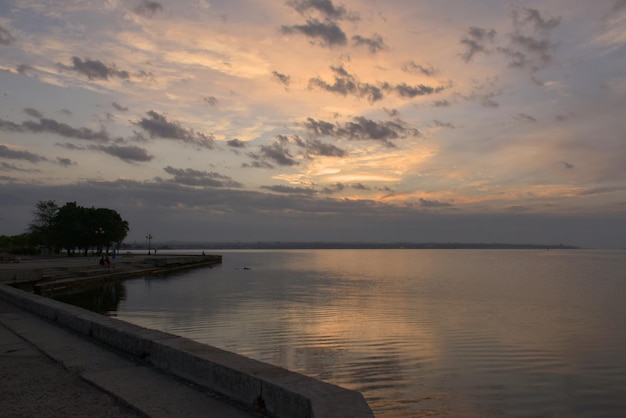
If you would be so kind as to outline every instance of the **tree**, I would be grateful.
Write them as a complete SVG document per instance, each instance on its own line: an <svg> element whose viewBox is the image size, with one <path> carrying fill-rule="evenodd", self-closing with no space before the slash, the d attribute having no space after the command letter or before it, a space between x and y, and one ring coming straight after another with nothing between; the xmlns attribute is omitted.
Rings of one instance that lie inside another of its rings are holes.
<svg viewBox="0 0 626 418"><path fill-rule="evenodd" d="M59 208L55 201L51 200L45 201L41 201L37 202L36 207L33 213L34 218L28 228L33 244L40 245L52 248L54 239L53 232L53 226L54 220Z"/></svg>
<svg viewBox="0 0 626 418"><path fill-rule="evenodd" d="M112 243L120 244L127 235L129 228L128 222L122 219L120 215L115 210L104 208L85 208L76 204L76 202L68 202L60 208L52 201L39 201L34 212L35 218L30 227L32 232L37 234L38 240L53 248L66 249L69 256L77 249L87 255L90 248L96 247L100 253L106 248L107 253Z"/></svg>
<svg viewBox="0 0 626 418"><path fill-rule="evenodd" d="M68 202L58 210L53 221L52 231L53 230L55 242L58 246L67 250L68 256L72 254L76 248L82 248L81 244L85 244L87 240L87 230L86 219L84 215L84 209L76 204L76 202Z"/></svg>
<svg viewBox="0 0 626 418"><path fill-rule="evenodd" d="M95 243L101 253L104 247L107 253L111 245L116 244L119 246L126 236L129 230L128 222L122 219L117 211L105 208L90 208L88 216L90 225L93 229L96 239Z"/></svg>

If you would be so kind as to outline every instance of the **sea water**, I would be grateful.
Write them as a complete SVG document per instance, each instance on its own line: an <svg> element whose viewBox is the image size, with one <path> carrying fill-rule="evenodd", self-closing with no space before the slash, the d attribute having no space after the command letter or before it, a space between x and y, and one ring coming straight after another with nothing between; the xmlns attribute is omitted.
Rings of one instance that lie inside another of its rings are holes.
<svg viewBox="0 0 626 418"><path fill-rule="evenodd" d="M223 264L161 276L134 279L60 299L96 310L135 324L176 334L362 392L377 417L455 416L460 417L625 417L626 409L626 251L540 250L212 250L206 252L223 255Z"/></svg>

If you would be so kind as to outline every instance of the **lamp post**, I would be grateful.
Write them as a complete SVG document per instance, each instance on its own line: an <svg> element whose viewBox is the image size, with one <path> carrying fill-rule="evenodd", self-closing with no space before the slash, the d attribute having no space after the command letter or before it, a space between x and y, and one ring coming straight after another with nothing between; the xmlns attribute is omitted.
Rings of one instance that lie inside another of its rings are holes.
<svg viewBox="0 0 626 418"><path fill-rule="evenodd" d="M98 249L100 255L102 252L102 250L103 240L105 232L102 227L99 227L95 232L97 243L99 245Z"/></svg>
<svg viewBox="0 0 626 418"><path fill-rule="evenodd" d="M151 239L154 237L149 233L146 237L146 238L148 241L148 256L150 253L150 245Z"/></svg>

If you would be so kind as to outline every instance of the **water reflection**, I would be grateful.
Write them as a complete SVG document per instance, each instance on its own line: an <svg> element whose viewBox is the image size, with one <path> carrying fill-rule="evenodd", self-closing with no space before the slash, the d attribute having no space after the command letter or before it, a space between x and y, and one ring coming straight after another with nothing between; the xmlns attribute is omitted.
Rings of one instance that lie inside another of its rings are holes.
<svg viewBox="0 0 626 418"><path fill-rule="evenodd" d="M126 289L123 282L113 282L86 288L80 292L64 293L54 296L55 299L65 303L77 306L103 314L115 316L119 306L120 302L126 298Z"/></svg>
<svg viewBox="0 0 626 418"><path fill-rule="evenodd" d="M616 416L626 416L626 335L620 329L626 321L626 308L621 300L626 290L626 252L611 253L554 251L546 252L523 251L325 250L321 251L224 251L223 265L209 270L195 270L170 276L126 281L113 290L101 289L102 295L85 297L96 302L98 310L137 324L181 335L363 392L377 416Z"/></svg>

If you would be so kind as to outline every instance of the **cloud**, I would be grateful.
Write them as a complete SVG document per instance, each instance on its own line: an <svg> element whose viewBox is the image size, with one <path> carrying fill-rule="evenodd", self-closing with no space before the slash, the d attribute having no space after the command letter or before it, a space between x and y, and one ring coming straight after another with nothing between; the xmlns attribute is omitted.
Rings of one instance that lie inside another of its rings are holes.
<svg viewBox="0 0 626 418"><path fill-rule="evenodd" d="M450 101L446 99L441 99L443 100L437 100L433 102L433 106L436 107L447 107L451 106L451 102Z"/></svg>
<svg viewBox="0 0 626 418"><path fill-rule="evenodd" d="M407 85L406 83L402 83L397 85L391 85L387 83L383 83L382 88L386 91L391 92L395 92L399 96L403 98L413 98L418 96L429 95L443 91L445 87L434 87L428 86L421 84L413 86Z"/></svg>
<svg viewBox="0 0 626 418"><path fill-rule="evenodd" d="M193 169L180 169L168 166L163 170L174 177L172 181L175 183L186 186L196 186L216 188L230 187L231 188L239 188L244 186L240 183L235 181L230 177L214 172L201 171Z"/></svg>
<svg viewBox="0 0 626 418"><path fill-rule="evenodd" d="M324 143L317 139L303 139L297 136L294 136L294 141L296 145L305 149L307 154L307 156L314 155L329 157L343 157L347 154L345 150L343 150L336 146L332 144Z"/></svg>
<svg viewBox="0 0 626 418"><path fill-rule="evenodd" d="M341 66L337 67L331 66L331 69L334 74L334 81L332 84L325 81L319 77L309 79L309 88L316 88L345 96L350 95L360 98L366 97L371 104L384 98L383 92L390 93L394 93L402 98L412 98L419 96L434 94L443 91L445 87L433 87L420 84L415 86L411 86L405 83L394 85L387 82L379 83L377 85L361 82L355 75L351 74Z"/></svg>
<svg viewBox="0 0 626 418"><path fill-rule="evenodd" d="M615 0L613 5L611 9L611 13L614 14L619 14L623 11L626 10L626 0Z"/></svg>
<svg viewBox="0 0 626 418"><path fill-rule="evenodd" d="M155 1L147 0L142 0L140 4L132 10L137 14L146 17L152 17L158 12L163 11L163 6L159 3Z"/></svg>
<svg viewBox="0 0 626 418"><path fill-rule="evenodd" d="M337 67L332 66L330 67L334 74L334 82L331 84L318 77L309 79L309 88L318 88L330 92L346 96L349 94L360 98L362 97L366 97L371 104L382 99L383 95L381 89L373 85L366 83L362 83L353 75L349 73L341 66Z"/></svg>
<svg viewBox="0 0 626 418"><path fill-rule="evenodd" d="M0 162L0 171L11 172L13 171L18 172L25 172L32 173L41 172L40 170L34 169L26 169L16 166L16 165L4 162ZM12 177L0 176L0 179L10 181L14 181L18 179Z"/></svg>
<svg viewBox="0 0 626 418"><path fill-rule="evenodd" d="M273 186L261 186L262 189L266 189L278 193L295 195L304 196L313 196L317 193L314 189L310 188L295 187L280 185L275 185Z"/></svg>
<svg viewBox="0 0 626 418"><path fill-rule="evenodd" d="M537 9L527 8L521 8L512 10L512 15L515 27L519 30L520 29L527 24L531 25L535 31L544 32L553 29L559 25L562 19L558 18L552 18L548 19L543 17Z"/></svg>
<svg viewBox="0 0 626 418"><path fill-rule="evenodd" d="M122 79L129 79L129 73L126 71L116 69L115 64L108 66L100 61L96 60L87 59L84 61L74 55L72 58L72 65L66 65L59 63L56 65L61 69L70 71L74 71L86 76L90 80L107 80L114 77Z"/></svg>
<svg viewBox="0 0 626 418"><path fill-rule="evenodd" d="M555 28L560 25L561 18L545 18L538 9L526 8L514 8L511 15L513 21L514 31L508 36L512 44L505 46L498 46L495 50L507 59L510 67L515 68L530 68L535 71L541 68L545 68L552 60L552 54L557 46L549 40L550 32Z"/></svg>
<svg viewBox="0 0 626 418"><path fill-rule="evenodd" d="M24 160L28 161L32 163L36 163L47 160L46 158L37 154L32 153L28 151L15 150L10 148L5 145L0 144L0 158L11 159Z"/></svg>
<svg viewBox="0 0 626 418"><path fill-rule="evenodd" d="M286 145L286 144L280 141L276 141L270 145L261 145L259 148L259 155L261 159L267 161L271 161L281 166L291 166L298 165L298 162L294 159Z"/></svg>
<svg viewBox="0 0 626 418"><path fill-rule="evenodd" d="M245 148L247 143L238 139L233 139L226 142L229 147L236 148Z"/></svg>
<svg viewBox="0 0 626 418"><path fill-rule="evenodd" d="M439 73L439 70L435 68L431 65L425 66L420 64L416 64L414 61L404 62L401 67L403 71L408 72L406 73L421 74L427 76L433 76Z"/></svg>
<svg viewBox="0 0 626 418"><path fill-rule="evenodd" d="M118 158L128 163L141 162L151 161L154 157L148 154L147 150L136 146L125 146L111 145L109 146L97 146L92 148L101 151Z"/></svg>
<svg viewBox="0 0 626 418"><path fill-rule="evenodd" d="M0 26L0 45L9 45L13 43L15 39L14 38L10 32L6 29L4 27Z"/></svg>
<svg viewBox="0 0 626 418"><path fill-rule="evenodd" d="M537 122L537 119L525 113L518 113L514 118L514 119L522 121L533 122L533 123Z"/></svg>
<svg viewBox="0 0 626 418"><path fill-rule="evenodd" d="M346 35L338 25L331 21L321 22L316 19L310 19L303 25L281 25L281 32L284 34L301 34L306 36L311 39L311 41L317 40L320 46L328 47L341 46L346 45L347 41Z"/></svg>
<svg viewBox="0 0 626 418"><path fill-rule="evenodd" d="M466 51L460 55L465 62L470 62L477 53L487 51L487 44L493 42L496 35L496 31L492 29L487 29L475 27L470 27L467 34L460 42L466 47Z"/></svg>
<svg viewBox="0 0 626 418"><path fill-rule="evenodd" d="M582 190L577 194L580 196L584 196L604 194L610 193L621 192L626 190L626 187L592 187L594 188L590 188Z"/></svg>
<svg viewBox="0 0 626 418"><path fill-rule="evenodd" d="M0 120L0 130L20 132L50 133L69 138L74 138L86 140L93 140L107 142L111 140L109 134L103 129L97 132L88 128L75 128L67 124L51 119L42 117L40 112L31 108L27 108L23 112L40 120L36 121L25 121L20 124L5 120Z"/></svg>
<svg viewBox="0 0 626 418"><path fill-rule="evenodd" d="M37 118L43 118L43 116L38 110L31 108L26 108L22 110L28 115Z"/></svg>
<svg viewBox="0 0 626 418"><path fill-rule="evenodd" d="M511 36L511 38L514 44L536 55L541 63L544 66L551 61L551 53L555 46L546 39L539 39L519 34L515 34ZM514 61L512 65L519 66L526 63L526 60L522 60L518 61Z"/></svg>
<svg viewBox="0 0 626 418"><path fill-rule="evenodd" d="M283 74L280 73L276 71L272 71L272 75L274 79L275 79L281 84L287 88L288 86L289 88L290 80L290 76Z"/></svg>
<svg viewBox="0 0 626 418"><path fill-rule="evenodd" d="M203 100L205 102L211 106L216 106L218 101L214 96L206 96L208 97L204 97Z"/></svg>
<svg viewBox="0 0 626 418"><path fill-rule="evenodd" d="M16 70L19 74L23 75L27 75L27 71L28 72L35 69L34 68L28 65L24 64L19 64L18 66L17 64Z"/></svg>
<svg viewBox="0 0 626 418"><path fill-rule="evenodd" d="M40 118L39 121L24 121L21 125L21 130L40 133L45 132L56 134L64 137L81 139L86 140L93 140L106 142L110 140L109 134L103 129L97 132L88 128L74 128L67 124L48 118Z"/></svg>
<svg viewBox="0 0 626 418"><path fill-rule="evenodd" d="M366 38L359 35L351 36L355 46L366 46L371 54L375 54L380 51L387 49L384 43L382 36L377 34L373 34L371 38Z"/></svg>
<svg viewBox="0 0 626 418"><path fill-rule="evenodd" d="M429 200L421 198L419 199L420 205L420 206L428 208L452 207L452 204L446 202L442 202L435 200Z"/></svg>
<svg viewBox="0 0 626 418"><path fill-rule="evenodd" d="M185 143L199 146L204 148L211 149L215 148L215 141L213 135L206 135L201 133L197 133L191 129L183 128L179 122L175 121L168 121L166 117L152 110L147 112L148 117L141 118L136 124L149 133L151 138L159 137L160 138L180 140Z"/></svg>
<svg viewBox="0 0 626 418"><path fill-rule="evenodd" d="M69 158L57 157L57 163L62 166L67 167L74 165L76 165L76 163L70 159Z"/></svg>
<svg viewBox="0 0 626 418"><path fill-rule="evenodd" d="M524 68L528 66L529 60L528 56L520 51L516 50L512 48L504 47L498 47L496 50L507 58L509 62L509 66L513 68Z"/></svg>
<svg viewBox="0 0 626 418"><path fill-rule="evenodd" d="M350 140L371 140L378 141L389 147L395 147L393 140L411 137L417 137L421 136L419 130L410 127L400 121L381 121L377 122L363 117L355 117L353 120L342 124L333 124L325 121L308 118L304 125L304 127L316 135L335 137Z"/></svg>
<svg viewBox="0 0 626 418"><path fill-rule="evenodd" d="M290 0L285 3L302 15L307 15L311 12L317 12L324 18L332 20L340 20L347 19L354 20L358 19L358 16L352 13L347 12L344 6L336 6L329 0Z"/></svg>
<svg viewBox="0 0 626 418"><path fill-rule="evenodd" d="M434 125L437 127L442 128L446 128L455 129L456 127L453 123L438 121L440 120L433 120Z"/></svg>
<svg viewBox="0 0 626 418"><path fill-rule="evenodd" d="M116 102L113 102L112 105L116 110L120 111L125 112L129 110L128 107L125 107L121 105Z"/></svg>
<svg viewBox="0 0 626 418"><path fill-rule="evenodd" d="M351 184L347 185L339 182L337 183L323 188L321 193L329 195L342 192L347 188L349 188L364 191L370 189L360 183Z"/></svg>

